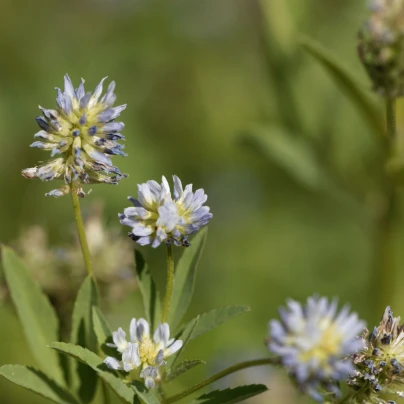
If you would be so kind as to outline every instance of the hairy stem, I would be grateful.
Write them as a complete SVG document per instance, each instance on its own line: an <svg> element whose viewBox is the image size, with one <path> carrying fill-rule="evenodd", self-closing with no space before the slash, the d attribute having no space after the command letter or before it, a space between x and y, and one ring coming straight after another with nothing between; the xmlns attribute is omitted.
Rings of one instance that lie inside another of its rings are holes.
<svg viewBox="0 0 404 404"><path fill-rule="evenodd" d="M178 394L167 398L163 403L166 404L173 403L182 399L214 382L218 381L222 378L235 372L246 368L265 365L277 365L279 362L278 358L263 358L265 359L260 359L243 362L229 367L218 373L189 388Z"/></svg>
<svg viewBox="0 0 404 404"><path fill-rule="evenodd" d="M91 258L86 237L85 232L83 220L81 212L79 198L71 185L71 192L75 218L77 225L79 240L81 247L82 252L85 265L88 275L94 276L93 273Z"/></svg>
<svg viewBox="0 0 404 404"><path fill-rule="evenodd" d="M174 275L174 262L172 245L171 243L167 245L167 277L166 290L163 307L161 322L164 323L167 321L169 312L172 292L173 287Z"/></svg>

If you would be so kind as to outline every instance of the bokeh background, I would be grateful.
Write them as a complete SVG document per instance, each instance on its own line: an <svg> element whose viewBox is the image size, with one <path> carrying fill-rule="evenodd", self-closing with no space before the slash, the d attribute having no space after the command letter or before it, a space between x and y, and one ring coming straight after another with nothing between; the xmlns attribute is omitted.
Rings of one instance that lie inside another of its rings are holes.
<svg viewBox="0 0 404 404"><path fill-rule="evenodd" d="M0 194L0 242L13 244L32 224L45 228L50 245L72 244L72 208L70 198L44 198L45 193L56 186L22 178L20 171L47 157L46 152L29 148L36 126L37 106L55 107L55 87L62 87L65 72L76 82L85 77L87 87L93 88L104 75L117 82L118 102L129 104L123 115L128 158L114 157L115 163L130 176L116 187L97 184L81 204L85 215L91 215L94 202L104 204L103 221L108 227L117 225L117 213L129 204L125 197L136 194L136 183L176 174L186 183L205 188L214 217L209 226L208 243L200 265L194 300L187 317L227 304L248 304L252 310L191 343L183 358L205 358L209 363L178 380L182 387L240 360L266 356L267 323L288 297L301 300L314 293L339 297L341 302L349 302L362 318L375 322L381 313L372 312L371 270L375 259L377 232L372 213L378 202L384 155L377 134L331 77L298 43L303 35L313 38L336 56L362 82L364 91L371 86L356 54L356 34L366 14L364 3L347 0L167 0L163 1L143 0L2 0L0 19ZM0 363L35 364L11 304L6 302L0 308ZM305 403L291 389L282 372L259 367L223 380L221 386L234 385L238 382L264 382L272 389L254 402ZM125 298L108 304L107 316L113 327L128 325L131 317L143 315L138 292L134 291ZM0 378L1 403L46 402ZM165 250L143 248L161 290L164 286ZM395 314L404 309L404 303L392 295ZM392 254L394 260L399 260L400 233L397 225L397 247ZM128 229L119 227L120 234L124 237Z"/></svg>

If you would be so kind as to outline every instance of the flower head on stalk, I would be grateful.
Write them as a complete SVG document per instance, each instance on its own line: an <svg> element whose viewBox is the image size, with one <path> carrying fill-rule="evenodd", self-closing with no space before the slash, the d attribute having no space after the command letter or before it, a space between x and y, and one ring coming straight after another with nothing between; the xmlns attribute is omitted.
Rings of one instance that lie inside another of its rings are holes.
<svg viewBox="0 0 404 404"><path fill-rule="evenodd" d="M103 361L109 368L117 370L123 370L127 372L140 368L140 377L145 379L145 384L147 388L153 388L155 385L155 381L159 379L159 367L166 364L165 359L179 350L184 343L180 340L170 339L170 329L167 323L160 324L157 328L151 340L149 323L142 318L137 321L134 317L130 324L130 341L126 341L126 334L120 327L117 332L113 332L113 344L108 344L108 346L115 348L122 354L122 360L120 361L112 357L108 357Z"/></svg>
<svg viewBox="0 0 404 404"><path fill-rule="evenodd" d="M208 223L212 217L209 207L204 206L207 196L202 188L192 192L192 184L188 185L183 189L180 179L174 175L174 192L172 196L168 182L163 175L161 184L151 181L138 185L138 200L132 197L128 198L135 206L126 208L123 214L119 214L120 222L132 228L130 235L139 245L151 245L156 248L163 242L172 243L178 246L189 246L188 236L197 232L200 228Z"/></svg>
<svg viewBox="0 0 404 404"><path fill-rule="evenodd" d="M362 351L354 355L355 370L349 378L348 383L353 389L357 391L358 402L378 403L389 403L392 401L384 401L379 394L393 394L403 398L404 382L404 324L400 325L400 317L393 317L393 313L388 306L384 313L381 321L378 327L374 327L373 331L370 333L366 329L362 335L362 339L365 346Z"/></svg>
<svg viewBox="0 0 404 404"><path fill-rule="evenodd" d="M350 313L346 305L338 314L336 299L329 302L327 298L309 297L305 306L291 299L287 303L287 307L279 310L281 320L272 320L269 324L269 333L268 346L269 350L280 358L282 364L300 389L317 401L323 401L323 393L339 395L338 381L345 379L353 369L353 365L349 357L363 347L363 341L357 336L365 326L364 322L360 321L355 313Z"/></svg>
<svg viewBox="0 0 404 404"><path fill-rule="evenodd" d="M104 78L96 87L94 93L85 91L83 78L77 90L74 88L69 76L64 76L64 92L57 88L56 111L39 107L44 115L35 118L41 130L33 136L36 140L31 146L50 151L52 159L33 167L22 170L22 175L27 178L38 178L44 181L50 181L56 179L64 179L65 185L57 189L50 191L47 195L59 197L69 192L71 183L75 192L82 198L85 194L81 185L99 183L116 184L127 175L122 174L118 168L113 166L109 156L116 155L125 156L122 145L116 141L124 139L121 132L124 127L123 122L114 122L127 105L112 107L117 97L114 93L115 82L111 82L105 94L100 99L103 89Z"/></svg>
<svg viewBox="0 0 404 404"><path fill-rule="evenodd" d="M373 83L374 90L383 96L390 98L404 96L404 0L372 0L370 3L370 13L369 17L363 26L359 33L359 43L358 47L359 55Z"/></svg>

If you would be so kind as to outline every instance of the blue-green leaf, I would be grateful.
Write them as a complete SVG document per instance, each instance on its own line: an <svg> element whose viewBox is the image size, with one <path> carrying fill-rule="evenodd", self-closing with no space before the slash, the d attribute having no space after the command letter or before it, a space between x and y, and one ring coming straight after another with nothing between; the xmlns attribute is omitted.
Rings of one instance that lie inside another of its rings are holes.
<svg viewBox="0 0 404 404"><path fill-rule="evenodd" d="M12 382L25 388L56 403L63 404L78 404L79 402L66 390L42 372L31 367L19 365L5 365L0 368L0 375L4 377Z"/></svg>
<svg viewBox="0 0 404 404"><path fill-rule="evenodd" d="M186 249L185 250L178 263L175 273L173 289L168 322L173 330L174 330L181 321L188 308L192 298L194 290L196 278L196 272L205 244L207 236L207 228L204 228L193 238L191 246Z"/></svg>
<svg viewBox="0 0 404 404"><path fill-rule="evenodd" d="M92 276L88 276L83 283L78 293L74 307L72 321L72 330L70 340L72 344L79 345L94 352L97 351L97 338L94 329L93 318L92 314L93 306L98 306L98 292L94 280ZM92 401L96 390L97 378L93 370L79 362L75 362L71 368L75 370L72 375L73 390L77 392L82 401L86 403Z"/></svg>
<svg viewBox="0 0 404 404"><path fill-rule="evenodd" d="M146 317L146 318L153 328L154 329L158 324L159 319L161 310L160 304L159 295L157 291L156 285L151 275L150 270L145 260L139 250L135 250L135 258L136 272L138 284L142 296Z"/></svg>
<svg viewBox="0 0 404 404"><path fill-rule="evenodd" d="M170 382L184 373L188 371L201 364L206 364L206 362L198 359L199 360L186 360L182 362L173 369L164 377L164 382L166 383Z"/></svg>
<svg viewBox="0 0 404 404"><path fill-rule="evenodd" d="M192 402L192 404L231 404L238 403L247 399L253 397L262 393L268 390L266 386L261 384L254 384L250 385L240 386L232 389L230 388L223 390L216 390L209 393L204 394Z"/></svg>
<svg viewBox="0 0 404 404"><path fill-rule="evenodd" d="M315 41L307 37L302 37L300 41L303 48L322 65L324 69L328 72L339 88L341 88L357 107L360 111L373 130L380 134L384 134L384 122L382 112L380 107L370 95L365 93L362 87L345 66L344 66L327 50L321 45Z"/></svg>
<svg viewBox="0 0 404 404"><path fill-rule="evenodd" d="M5 276L10 293L15 306L27 340L33 354L37 362L48 375L51 375L54 380L62 385L64 384L63 374L60 366L58 354L48 349L46 345L59 338L58 331L58 320L54 310L46 296L42 292L39 287L34 281L22 260L17 256L13 250L7 247L2 247L2 263Z"/></svg>
<svg viewBox="0 0 404 404"><path fill-rule="evenodd" d="M116 394L120 399L123 402L132 404L135 396L134 391L111 372L103 362L102 358L90 351L80 346L59 342L55 342L50 345L50 347L83 363L95 371Z"/></svg>

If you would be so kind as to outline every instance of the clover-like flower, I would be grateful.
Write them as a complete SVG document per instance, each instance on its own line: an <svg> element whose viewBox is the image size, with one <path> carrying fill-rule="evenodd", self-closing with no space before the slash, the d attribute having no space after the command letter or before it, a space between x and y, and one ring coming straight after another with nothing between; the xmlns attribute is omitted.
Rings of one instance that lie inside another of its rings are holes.
<svg viewBox="0 0 404 404"><path fill-rule="evenodd" d="M329 302L327 298L309 297L305 306L293 300L287 301L287 308L279 309L280 321L272 320L269 324L269 332L268 347L271 352L279 357L282 364L300 389L317 401L323 401L322 392L340 394L337 382L346 378L353 369L353 365L349 357L363 347L363 341L356 336L363 330L365 325L355 313L350 313L346 306L337 314L337 301L333 300Z"/></svg>
<svg viewBox="0 0 404 404"><path fill-rule="evenodd" d="M172 197L169 183L163 175L161 184L153 181L138 185L138 199L131 197L127 198L135 205L125 209L123 214L119 214L120 222L132 228L130 235L139 245L151 245L156 248L163 242L172 243L178 246L189 246L188 236L197 232L200 228L208 223L212 217L209 207L203 205L208 198L203 189L199 189L195 192L192 191L192 184L188 185L183 189L180 179L174 175L174 193Z"/></svg>
<svg viewBox="0 0 404 404"><path fill-rule="evenodd" d="M370 334L367 329L362 333L362 339L365 346L362 351L354 355L355 370L349 378L348 383L357 393L357 402L380 403L392 403L388 400L384 401L379 394L393 394L403 398L404 382L404 324L400 325L400 317L393 317L393 313L388 306L384 313L381 321L378 327L374 327L373 331Z"/></svg>
<svg viewBox="0 0 404 404"><path fill-rule="evenodd" d="M385 97L392 98L404 95L404 61L403 57L404 47L404 0L372 0L370 3L370 15L359 33L359 43L358 47L359 55L374 85L374 90Z"/></svg>
<svg viewBox="0 0 404 404"><path fill-rule="evenodd" d="M64 179L65 185L46 194L55 197L59 197L69 192L71 186L78 195L82 197L85 195L81 185L99 183L116 184L127 175L122 174L118 168L113 166L109 156L114 155L125 156L122 145L116 141L124 139L121 132L124 127L123 122L114 122L127 105L112 107L116 99L114 92L115 82L111 82L104 96L100 99L105 78L96 87L94 93L85 92L83 78L79 87L75 90L68 74L64 78L64 92L57 88L56 111L39 107L44 115L35 118L41 130L33 137L39 139L30 146L51 151L51 160L34 167L22 170L22 175L27 178L38 178L44 181L50 181L56 179Z"/></svg>
<svg viewBox="0 0 404 404"><path fill-rule="evenodd" d="M155 385L155 381L159 379L159 367L166 364L165 359L179 350L184 343L180 340L170 339L170 329L167 323L160 324L157 328L151 340L149 323L142 318L138 320L132 318L130 325L130 341L127 341L125 332L120 328L113 335L113 344L109 343L108 346L115 348L122 354L122 360L120 361L112 357L108 357L103 361L109 368L117 370L123 370L127 372L141 368L140 377L145 379L145 384L147 388L153 388Z"/></svg>

